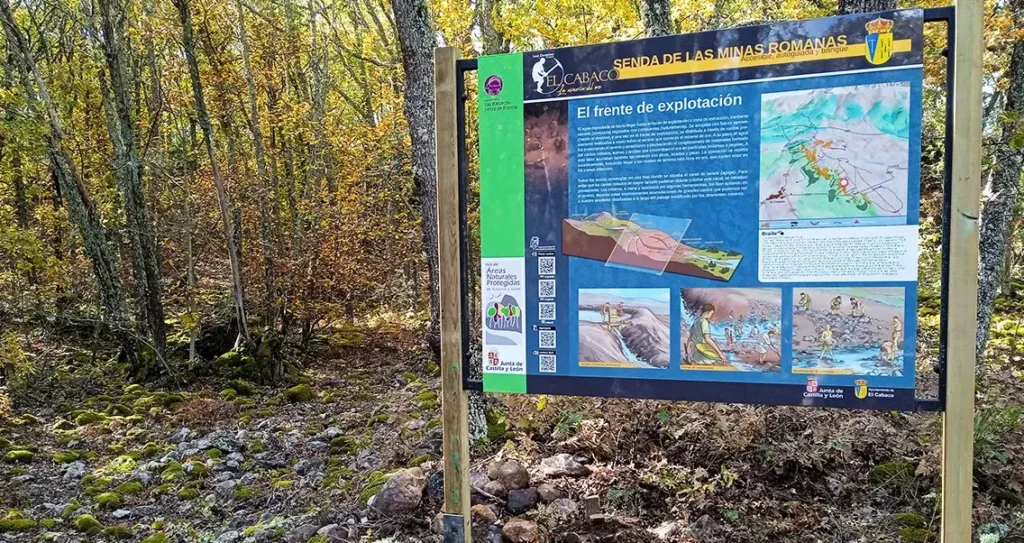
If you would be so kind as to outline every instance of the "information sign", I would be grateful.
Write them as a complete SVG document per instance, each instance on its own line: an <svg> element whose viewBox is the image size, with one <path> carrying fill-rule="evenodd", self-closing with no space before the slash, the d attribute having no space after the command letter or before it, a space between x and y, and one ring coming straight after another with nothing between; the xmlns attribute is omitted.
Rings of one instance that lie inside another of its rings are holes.
<svg viewBox="0 0 1024 543"><path fill-rule="evenodd" d="M907 410L914 409L922 80L923 12L908 10L729 29L719 31L479 58L481 272L484 390L490 392L560 394Z"/></svg>

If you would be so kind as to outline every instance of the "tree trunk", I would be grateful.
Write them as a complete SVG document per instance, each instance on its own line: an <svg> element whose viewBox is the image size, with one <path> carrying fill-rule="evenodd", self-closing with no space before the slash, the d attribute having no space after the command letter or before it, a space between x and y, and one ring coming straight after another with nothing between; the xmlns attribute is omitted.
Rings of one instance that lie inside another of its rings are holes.
<svg viewBox="0 0 1024 543"><path fill-rule="evenodd" d="M249 126L253 139L254 149L260 188L265 190L270 186L259 114L255 79L252 72L248 37L245 22L244 7L241 0L236 0L239 22L239 37L241 45L243 65L249 105ZM272 227L269 207L272 200L265 192L258 199L263 267L264 297L262 316L264 325L271 329L276 328L276 294L273 251L271 232Z"/></svg>
<svg viewBox="0 0 1024 543"><path fill-rule="evenodd" d="M895 0L839 0L838 15L843 15L857 13L866 13L870 12L895 10L897 7Z"/></svg>
<svg viewBox="0 0 1024 543"><path fill-rule="evenodd" d="M109 246L107 233L99 213L85 186L81 177L64 146L64 129L26 38L17 24L9 0L0 0L0 13L7 28L10 46L17 50L22 80L27 99L34 100L46 116L49 124L49 130L46 136L47 150L53 174L63 200L67 204L70 217L82 237L84 250L92 266L102 307L109 322L121 344L124 356L134 365L138 356L137 344L125 316L125 304L117 269ZM36 90L31 89L30 82L34 82Z"/></svg>
<svg viewBox="0 0 1024 543"><path fill-rule="evenodd" d="M1009 68L1005 73L1009 83L1006 90L1001 141L995 150L996 159L993 164L984 196L980 230L980 252L977 351L979 357L983 352L988 338L995 300L999 294L1004 256L1010 248L1010 232L1021 182L1021 173L1024 168L1024 150L1021 143L1024 139L1024 38L1018 37L1012 48ZM1015 0L1009 5L1014 21L1014 28L1024 28L1024 0Z"/></svg>
<svg viewBox="0 0 1024 543"><path fill-rule="evenodd" d="M509 43L504 34L496 30L493 23L493 18L501 6L502 0L479 0L477 6L477 23L480 30L482 45L482 51L484 55L491 55L505 53L509 52Z"/></svg>
<svg viewBox="0 0 1024 543"><path fill-rule="evenodd" d="M671 2L668 0L640 0L640 13L645 35L647 37L651 37L667 35L673 33L673 29L671 11Z"/></svg>
<svg viewBox="0 0 1024 543"><path fill-rule="evenodd" d="M204 93L198 67L198 61L195 54L195 46L190 7L190 0L171 0L179 12L179 18L182 25L182 44L189 71L194 103L199 124L202 130L205 147L209 158L220 211L231 271L235 311L238 322L239 332L247 347L253 346L247 323L241 267L240 260L232 231L232 220L224 183L221 176L213 140L213 129L205 104Z"/></svg>
<svg viewBox="0 0 1024 543"><path fill-rule="evenodd" d="M98 0L103 33L102 44L110 79L109 99L104 101L113 111L109 133L114 149L113 166L123 197L127 230L130 239L133 268L147 327L156 356L163 360L166 348L166 333L159 266L159 251L153 231L142 181L142 167L128 93L128 80L121 41L121 29L115 25L114 18L123 14L115 15L110 0ZM137 376L144 378L159 370L157 366L148 366L144 359L142 367L135 368Z"/></svg>
<svg viewBox="0 0 1024 543"><path fill-rule="evenodd" d="M20 151L12 146L11 153L11 165L13 172L13 185L15 196L15 207L16 223L20 229L25 229L29 228L32 212L31 203L28 198L23 167L21 159Z"/></svg>
<svg viewBox="0 0 1024 543"><path fill-rule="evenodd" d="M4 134L0 134L0 162L5 152L10 154L11 160L12 180L15 198L15 216L17 225L21 230L29 227L30 219L33 213L31 203L27 197L25 178L21 156L21 150L13 138L7 138ZM17 86L17 82L14 53L13 47L9 47L4 66L4 87L13 91ZM15 120L16 116L14 107L7 107L4 116L9 123Z"/></svg>
<svg viewBox="0 0 1024 543"><path fill-rule="evenodd" d="M404 99L404 109L411 141L413 180L420 207L422 228L423 249L428 259L430 323L427 340L435 355L440 353L438 285L438 248L436 202L436 181L433 82L433 52L436 45L433 25L425 0L391 0L397 30L405 76Z"/></svg>

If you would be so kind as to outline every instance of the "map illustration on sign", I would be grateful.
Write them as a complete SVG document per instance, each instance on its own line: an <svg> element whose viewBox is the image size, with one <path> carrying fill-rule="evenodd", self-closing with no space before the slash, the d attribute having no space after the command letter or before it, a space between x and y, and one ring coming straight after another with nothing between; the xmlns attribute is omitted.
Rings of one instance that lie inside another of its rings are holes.
<svg viewBox="0 0 1024 543"><path fill-rule="evenodd" d="M585 367L666 369L669 365L670 330L669 289L579 289L579 365Z"/></svg>
<svg viewBox="0 0 1024 543"><path fill-rule="evenodd" d="M562 227L563 251L567 254L606 262L610 266L630 268L654 273L659 275L666 271L683 275L726 281L730 280L742 257L741 253L714 248L697 248L680 241L692 221L685 219L633 213L629 219L620 219L605 210L579 219L564 219Z"/></svg>
<svg viewBox="0 0 1024 543"><path fill-rule="evenodd" d="M910 137L910 82L889 83L803 90L764 94L761 101L760 221L876 218L906 218L908 211L908 173Z"/></svg>

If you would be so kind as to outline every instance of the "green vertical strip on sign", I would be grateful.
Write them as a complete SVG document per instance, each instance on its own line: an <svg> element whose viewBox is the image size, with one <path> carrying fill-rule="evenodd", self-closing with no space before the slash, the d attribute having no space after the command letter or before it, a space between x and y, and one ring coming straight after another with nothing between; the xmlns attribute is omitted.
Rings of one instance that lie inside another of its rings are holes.
<svg viewBox="0 0 1024 543"><path fill-rule="evenodd" d="M505 393L516 393L525 394L527 391L527 377L525 374L501 373L484 373L483 388L484 392Z"/></svg>
<svg viewBox="0 0 1024 543"><path fill-rule="evenodd" d="M480 180L481 258L525 257L524 201L524 128L523 97L523 62L521 53L479 57L478 65ZM488 78L497 77L488 85Z"/></svg>
<svg viewBox="0 0 1024 543"><path fill-rule="evenodd" d="M524 121L523 98L523 58L521 53L480 57L478 61L478 94L480 171L481 259L512 258L525 259L524 194ZM511 393L527 393L526 374L484 372L483 386L484 392ZM526 356L524 344L521 355Z"/></svg>

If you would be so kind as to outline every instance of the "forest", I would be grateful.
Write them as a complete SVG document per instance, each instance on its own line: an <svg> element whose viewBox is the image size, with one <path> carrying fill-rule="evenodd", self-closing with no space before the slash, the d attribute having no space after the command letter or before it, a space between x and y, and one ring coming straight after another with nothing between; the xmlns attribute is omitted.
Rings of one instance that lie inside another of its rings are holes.
<svg viewBox="0 0 1024 543"><path fill-rule="evenodd" d="M441 541L440 350L434 108L434 47L456 47L464 58L899 8L944 6L944 0L259 0L0 0L0 541L288 542ZM569 397L471 394L473 541L893 542L922 543L939 540L941 416L933 414ZM1024 168L1024 0L985 0L983 154L974 476L974 537L979 543L1024 542L1024 217L1019 196ZM919 393L936 395L940 327L947 42L943 24L926 24L917 363ZM468 87L470 262L480 259L475 78Z"/></svg>

